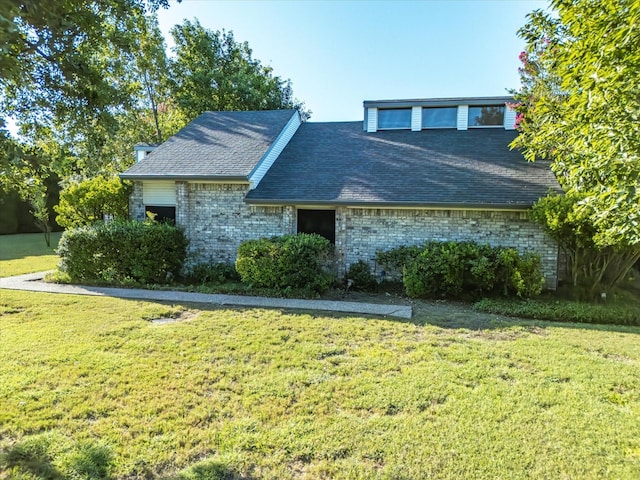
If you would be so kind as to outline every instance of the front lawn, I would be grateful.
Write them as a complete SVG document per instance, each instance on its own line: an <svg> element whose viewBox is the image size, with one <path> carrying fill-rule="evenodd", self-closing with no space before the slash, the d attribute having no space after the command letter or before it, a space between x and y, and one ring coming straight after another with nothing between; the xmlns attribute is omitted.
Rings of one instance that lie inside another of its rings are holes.
<svg viewBox="0 0 640 480"><path fill-rule="evenodd" d="M454 324L419 312L412 322L350 316L259 309L221 308L0 290L0 478L160 478L164 479L413 478L592 478L631 479L640 478L640 328L515 321L486 316L481 320L460 314ZM153 323L161 317L174 323Z"/></svg>
<svg viewBox="0 0 640 480"><path fill-rule="evenodd" d="M51 235L51 246L47 247L43 234L30 234L0 235L0 277L6 277L28 273L56 269L58 262L58 257L55 253L62 232L53 232Z"/></svg>

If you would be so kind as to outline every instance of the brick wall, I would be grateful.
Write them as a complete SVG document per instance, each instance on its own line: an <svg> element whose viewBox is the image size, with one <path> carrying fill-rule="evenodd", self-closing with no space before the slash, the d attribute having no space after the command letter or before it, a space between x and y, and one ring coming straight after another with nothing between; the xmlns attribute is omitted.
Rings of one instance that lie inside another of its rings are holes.
<svg viewBox="0 0 640 480"><path fill-rule="evenodd" d="M486 211L429 210L373 209L353 209L339 208L336 214L336 245L345 270L353 263L360 259L367 261L375 268L375 251L386 250L402 245L416 245L428 240L443 240L474 241L495 246L501 245L515 248L522 253L530 251L540 254L547 288L556 289L558 249L552 240L534 223L529 220L527 212Z"/></svg>
<svg viewBox="0 0 640 480"><path fill-rule="evenodd" d="M555 289L557 281L558 249L552 240L535 224L529 220L527 212L387 209L368 209L336 207L336 247L338 274L342 277L351 264L361 259L367 261L375 268L375 251L386 250L402 245L416 245L428 240L472 240L483 243L513 247L522 253L530 251L540 254L548 288ZM296 231L295 208L291 206L271 207L253 207L243 202L249 185L239 184L194 184L176 181L176 223L184 227L190 242L191 261L234 262L239 244L244 240L288 234ZM141 182L135 182L130 204L131 218L145 219Z"/></svg>
<svg viewBox="0 0 640 480"><path fill-rule="evenodd" d="M252 207L243 202L249 186L241 184L189 184L178 182L176 202L176 223L184 227L190 242L190 255L194 261L235 262L238 247L242 241L291 233L294 225L292 207Z"/></svg>
<svg viewBox="0 0 640 480"><path fill-rule="evenodd" d="M143 201L143 184L139 181L134 181L133 184L133 190L130 196L129 201L129 210L130 218L135 220L142 221L145 219L145 209Z"/></svg>

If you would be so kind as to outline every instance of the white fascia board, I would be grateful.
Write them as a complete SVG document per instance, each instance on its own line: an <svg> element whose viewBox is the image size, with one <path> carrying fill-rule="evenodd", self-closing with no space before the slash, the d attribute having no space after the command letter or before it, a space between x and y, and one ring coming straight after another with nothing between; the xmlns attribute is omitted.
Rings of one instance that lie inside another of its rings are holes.
<svg viewBox="0 0 640 480"><path fill-rule="evenodd" d="M422 106L412 106L411 129L413 131L420 131L422 128Z"/></svg>
<svg viewBox="0 0 640 480"><path fill-rule="evenodd" d="M369 133L377 132L378 116L378 109L374 107L367 108L367 127L366 131Z"/></svg>
<svg viewBox="0 0 640 480"><path fill-rule="evenodd" d="M457 130L468 130L468 113L469 105L463 104L458 105L457 116Z"/></svg>
<svg viewBox="0 0 640 480"><path fill-rule="evenodd" d="M507 102L505 107L504 122L504 126L505 130L516 130L516 115L517 113L513 107Z"/></svg>
<svg viewBox="0 0 640 480"><path fill-rule="evenodd" d="M255 189L294 135L302 122L300 115L296 110L290 119L271 146L256 165L248 177L250 185L250 189Z"/></svg>

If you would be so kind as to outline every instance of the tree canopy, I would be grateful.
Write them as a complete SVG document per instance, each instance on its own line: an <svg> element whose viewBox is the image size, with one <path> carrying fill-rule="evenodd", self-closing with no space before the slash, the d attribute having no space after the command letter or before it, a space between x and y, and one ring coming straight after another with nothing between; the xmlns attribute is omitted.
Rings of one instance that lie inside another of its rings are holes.
<svg viewBox="0 0 640 480"><path fill-rule="evenodd" d="M522 88L516 95L520 134L513 145L522 149L528 159L544 158L552 160L552 167L565 192L580 198L576 205L579 214L595 226L594 241L598 247L631 248L634 252L640 250L640 80L640 2L636 0L555 0L550 3L557 15L536 11L528 16L528 23L518 32L527 44L521 56L523 64L521 70Z"/></svg>
<svg viewBox="0 0 640 480"><path fill-rule="evenodd" d="M236 42L233 32L215 31L204 28L197 20L193 22L186 20L182 24L174 26L171 32L176 45L174 49L175 58L171 63L171 73L174 97L179 107L188 118L192 119L205 111L262 110L296 108L307 118L301 103L293 99L290 81L275 76L271 67L265 66L258 60L253 58L252 51L247 42Z"/></svg>
<svg viewBox="0 0 640 480"><path fill-rule="evenodd" d="M140 142L161 143L205 110L239 110L297 108L302 110L302 104L294 99L290 82L274 75L272 69L253 58L249 44L237 42L231 32L208 31L197 22L186 21L171 30L176 42L175 58L167 57L165 42L155 15L156 9L168 7L169 0L0 0L0 191L18 191L24 199L33 199L46 194L43 185L51 178L60 179L65 185L98 175L113 175L128 168L134 162L133 145ZM19 126L19 138L13 138L5 128L9 117Z"/></svg>

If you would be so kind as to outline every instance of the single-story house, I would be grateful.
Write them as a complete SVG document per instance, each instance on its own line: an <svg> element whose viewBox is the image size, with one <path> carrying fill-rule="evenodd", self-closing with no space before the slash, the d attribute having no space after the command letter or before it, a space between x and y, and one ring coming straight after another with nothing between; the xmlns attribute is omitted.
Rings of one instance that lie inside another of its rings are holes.
<svg viewBox="0 0 640 480"><path fill-rule="evenodd" d="M138 161L120 177L135 182L130 204L132 218L144 219L148 210L163 218L170 218L184 228L190 241L190 253L195 261L234 262L239 244L244 240L300 232L317 232L335 243L339 274L361 258L375 267L375 252L403 245L414 245L429 240L470 240L540 253L547 287L556 288L559 248L529 217L528 211L533 203L550 190L560 188L547 162L528 163L519 152L508 148L515 135L515 112L509 107L510 97L431 99L364 101L364 122L302 122L297 110L225 112L205 112L161 145L136 145Z"/></svg>

